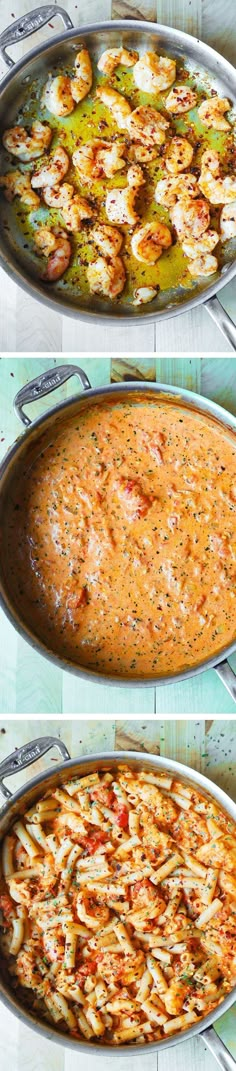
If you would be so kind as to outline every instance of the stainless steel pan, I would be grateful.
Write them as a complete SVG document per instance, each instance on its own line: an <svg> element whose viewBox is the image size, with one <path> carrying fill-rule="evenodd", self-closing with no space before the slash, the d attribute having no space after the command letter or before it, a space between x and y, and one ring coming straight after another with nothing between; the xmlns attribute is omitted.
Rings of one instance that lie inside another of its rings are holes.
<svg viewBox="0 0 236 1071"><path fill-rule="evenodd" d="M27 14L4 31L0 36L0 52L10 69L1 84L0 97L0 130L14 123L24 96L24 88L26 80L32 81L45 73L45 80L49 69L59 62L69 63L83 41L97 58L104 48L111 48L122 43L141 52L147 48L156 49L186 61L190 70L224 97L228 97L232 103L236 105L236 74L233 67L221 56L208 46L185 33L157 24L127 19L83 26L80 31L74 29L70 18L63 8L47 5ZM196 285L193 296L179 287L175 292L161 291L149 312L145 311L146 306L134 307L121 305L117 306L94 298L73 300L66 287L49 289L36 277L32 277L32 271L26 263L23 236L21 247L19 243L19 229L17 235L13 227L2 227L0 242L0 263L7 273L32 296L63 313L95 323L107 319L110 324L116 323L122 318L130 324L158 321L191 309L202 303L218 325L230 345L236 350L236 327L215 296L227 282L234 277L236 269L235 243L231 243L224 255L224 263L219 271L217 281L208 285L201 280ZM60 15L67 31L55 37L52 44L45 43L29 52L27 56L14 64L6 49L16 42L22 41L48 22L56 13Z"/></svg>
<svg viewBox="0 0 236 1071"><path fill-rule="evenodd" d="M26 810L45 792L59 784L66 778L86 774L94 770L116 767L117 762L125 762L137 769L142 767L155 771L162 769L176 773L187 784L193 784L197 786L205 796L212 798L236 821L236 805L221 788L209 781L206 777L174 760L128 751L108 752L83 758L70 759L69 752L61 740L51 737L45 737L33 741L17 750L0 764L0 790L6 799L0 815L0 839L4 836L11 826L13 821ZM130 1053L142 1054L162 1050L198 1035L213 1053L220 1067L226 1071L235 1071L236 1063L216 1033L212 1025L234 1002L236 994L236 986L215 1011L210 1014L201 1022L166 1040L145 1045L122 1045L117 1048L76 1041L57 1031L54 1026L39 1021L36 1015L24 1007L5 981L0 979L0 996L4 1003L25 1025L33 1027L39 1034L68 1048L86 1053L95 1054L118 1057L121 1053L129 1057ZM64 761L55 767L53 772L40 773L12 795L3 780L37 760L53 747L57 747Z"/></svg>
<svg viewBox="0 0 236 1071"><path fill-rule="evenodd" d="M18 480L18 476L36 441L46 430L51 429L53 436L56 423L66 412L79 414L87 405L98 405L106 398L123 396L133 398L141 397L144 392L146 396L162 394L172 395L182 401L184 406L213 416L225 427L235 431L236 427L236 418L215 403L192 392L163 384L153 384L147 387L146 382L118 384L92 389L87 376L81 368L73 364L55 368L34 379L20 390L15 399L15 411L28 430L13 445L6 455L0 468L0 528L3 527L5 506L11 487ZM24 620L14 598L14 594L9 584L3 547L0 550L0 601L11 622L28 642L42 654L51 659L57 666L71 671L93 682L98 680L107 683L142 687L173 683L195 675L205 669L214 668L236 702L236 677L227 660L233 654L236 644L232 645L213 658L207 658L196 668L187 670L181 674L143 680L103 676L59 657L49 650ZM24 411L23 406L53 391L73 375L77 375L85 391L52 408L43 416L31 422Z"/></svg>

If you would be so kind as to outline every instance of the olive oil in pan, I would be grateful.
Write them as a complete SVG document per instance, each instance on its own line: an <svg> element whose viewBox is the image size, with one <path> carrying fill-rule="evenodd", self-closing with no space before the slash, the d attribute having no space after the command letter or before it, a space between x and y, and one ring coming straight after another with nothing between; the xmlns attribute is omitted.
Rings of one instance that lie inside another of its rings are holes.
<svg viewBox="0 0 236 1071"><path fill-rule="evenodd" d="M75 109L71 115L60 119L42 108L41 101L44 79L38 80L29 87L22 109L16 120L29 128L36 118L49 123L54 132L50 152L60 143L68 153L71 159L78 144L97 138L106 140L118 135L120 139L125 141L125 131L119 131L108 109L95 96L96 85L108 82L98 71L94 63L94 76L92 92ZM194 166L199 167L202 151L209 146L220 153L222 165L226 162L229 170L232 147L231 136L205 128L199 119L197 106L186 115L175 118L165 111L165 102L169 89L158 97L141 92L135 87L132 70L118 67L109 83L119 92L126 96L134 108L141 104L161 109L170 123L170 131L187 136L195 148ZM187 260L179 243L174 240L171 248L164 252L155 265L149 266L139 262L132 254L131 241L133 229L122 225L124 240L122 251L127 277L126 285L119 301L120 305L132 302L135 287L150 286L160 291L167 291L174 296L178 287L193 291L197 285L189 273ZM25 258L34 275L43 277L47 262L44 257L34 250L34 228L44 224L63 227L63 218L58 210L51 210L43 206L31 213L16 198L14 203L6 209L5 218L12 219L17 249L17 234L20 238L21 256ZM87 226L83 224L79 232L71 236L73 254L69 267L61 280L57 283L56 288L75 296L81 294L88 298L90 294L87 277L87 266L95 257L94 244L90 238L91 222ZM163 176L164 171L162 149L160 155L147 167L143 166L145 185L136 201L137 210L143 222L158 219L170 225L168 210L156 203L154 195L157 181ZM127 186L126 169L109 179L104 179L88 184L80 182L72 162L64 181L73 183L76 189L93 202L100 222L107 222L105 207L106 194L109 189ZM177 80L191 86L196 85L193 77L179 65ZM198 105L206 94L205 88L198 83ZM72 73L72 68L58 68L51 73ZM218 215L213 208L214 218L215 223ZM36 161L37 168L41 161Z"/></svg>

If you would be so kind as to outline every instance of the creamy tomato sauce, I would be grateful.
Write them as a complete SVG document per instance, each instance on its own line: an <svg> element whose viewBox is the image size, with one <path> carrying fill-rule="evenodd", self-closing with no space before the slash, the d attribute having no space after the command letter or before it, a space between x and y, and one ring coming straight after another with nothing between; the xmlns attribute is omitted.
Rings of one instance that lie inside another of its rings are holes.
<svg viewBox="0 0 236 1071"><path fill-rule="evenodd" d="M236 634L236 500L235 443L233 436L209 418L179 406L161 397L134 403L130 400L89 406L75 415L63 417L57 426L53 442L44 437L41 451L22 476L8 518L8 556L15 596L25 618L53 651L95 670L117 675L150 676L172 673L194 666L232 642Z"/></svg>

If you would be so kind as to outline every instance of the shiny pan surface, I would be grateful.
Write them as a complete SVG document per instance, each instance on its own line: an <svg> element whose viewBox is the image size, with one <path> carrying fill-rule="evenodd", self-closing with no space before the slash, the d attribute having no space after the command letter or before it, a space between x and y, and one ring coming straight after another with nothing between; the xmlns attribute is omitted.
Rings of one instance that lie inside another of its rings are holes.
<svg viewBox="0 0 236 1071"><path fill-rule="evenodd" d="M0 125L1 131L15 122L19 109L23 107L27 85L35 84L35 80L46 81L49 70L67 67L73 62L76 53L80 47L86 45L96 60L104 49L116 47L122 43L126 48L138 50L141 55L146 49L155 49L166 55L175 56L180 63L185 63L190 73L208 91L212 88L222 96L227 96L234 108L236 101L236 78L234 70L228 62L206 45L179 31L158 25L130 20L120 20L115 23L100 23L83 27L78 34L73 29L54 38L53 44L45 44L33 50L13 67L2 83L0 95ZM128 323L147 322L177 314L185 309L192 308L215 295L235 274L235 241L227 242L222 255L222 262L215 281L210 283L201 278L190 290L181 286L160 290L151 306L140 306L136 308L130 304L118 304L83 293L79 293L64 280L55 286L47 286L37 278L37 272L26 255L24 235L17 225L17 219L13 207L1 204L1 264L14 280L34 296L58 311L96 322L105 318L112 323L123 317Z"/></svg>

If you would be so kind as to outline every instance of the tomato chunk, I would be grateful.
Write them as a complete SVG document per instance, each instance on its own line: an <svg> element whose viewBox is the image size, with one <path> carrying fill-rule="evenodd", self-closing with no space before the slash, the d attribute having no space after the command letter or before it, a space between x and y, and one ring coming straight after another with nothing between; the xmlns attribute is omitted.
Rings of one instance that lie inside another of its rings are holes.
<svg viewBox="0 0 236 1071"><path fill-rule="evenodd" d="M128 810L126 806L122 805L117 808L116 818L118 826L122 829L126 829L128 825Z"/></svg>
<svg viewBox="0 0 236 1071"><path fill-rule="evenodd" d="M102 831L95 833L88 837L83 839L83 846L87 849L88 853L92 855L98 849L101 844L105 843L106 839L106 833Z"/></svg>
<svg viewBox="0 0 236 1071"><path fill-rule="evenodd" d="M5 920L7 924L11 918L12 917L14 912L13 909L13 905L12 901L10 897L7 893L3 893L1 894L0 895L0 908L3 912L4 920Z"/></svg>

